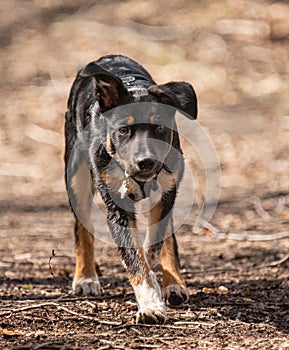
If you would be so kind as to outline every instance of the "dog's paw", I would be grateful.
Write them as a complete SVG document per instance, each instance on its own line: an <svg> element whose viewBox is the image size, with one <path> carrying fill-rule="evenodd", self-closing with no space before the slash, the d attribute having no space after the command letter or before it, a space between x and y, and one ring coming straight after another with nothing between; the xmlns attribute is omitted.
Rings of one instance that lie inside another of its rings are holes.
<svg viewBox="0 0 289 350"><path fill-rule="evenodd" d="M136 323L139 324L164 324L167 318L167 315L164 303L163 305L159 305L157 309L157 307L153 308L148 306L149 307L143 307L139 309L136 315Z"/></svg>
<svg viewBox="0 0 289 350"><path fill-rule="evenodd" d="M134 287L135 294L139 309L136 315L136 323L149 324L162 324L166 322L167 316L165 304L162 299L160 287L156 279L156 277L153 271L150 272L143 281Z"/></svg>
<svg viewBox="0 0 289 350"><path fill-rule="evenodd" d="M101 290L99 279L97 275L87 278L74 279L72 284L72 288L74 292L74 294L78 295L89 296L95 296L100 294Z"/></svg>
<svg viewBox="0 0 289 350"><path fill-rule="evenodd" d="M163 289L163 297L166 303L174 307L179 306L184 303L188 302L189 296L187 290L179 285L169 285Z"/></svg>

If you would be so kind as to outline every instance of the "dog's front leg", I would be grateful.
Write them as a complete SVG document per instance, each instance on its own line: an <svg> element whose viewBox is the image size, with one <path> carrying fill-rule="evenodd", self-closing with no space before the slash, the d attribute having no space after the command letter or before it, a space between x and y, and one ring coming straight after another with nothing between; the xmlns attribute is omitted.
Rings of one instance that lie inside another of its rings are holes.
<svg viewBox="0 0 289 350"><path fill-rule="evenodd" d="M162 293L165 301L171 306L178 306L187 301L189 297L185 282L180 273L180 265L177 242L173 230L172 206L166 205L161 201L150 210L150 224L148 230L148 235L146 243L146 250L151 267L160 259L160 263L163 275L162 286ZM169 203L174 204L174 198L172 198L166 202Z"/></svg>
<svg viewBox="0 0 289 350"><path fill-rule="evenodd" d="M135 294L138 307L138 311L136 315L136 323L154 324L155 323L165 323L167 316L165 306L163 301L160 287L157 281L155 273L148 266L143 248L121 249L122 258L128 272L129 279Z"/></svg>
<svg viewBox="0 0 289 350"><path fill-rule="evenodd" d="M166 321L167 317L165 305L164 301L162 299L162 295L160 287L157 281L155 273L151 270L147 262L146 256L143 248L138 246L134 241L134 237L135 224L134 220L126 219L122 220L121 217L116 224L109 220L108 223L113 236L116 242L125 268L126 268L130 282L134 290L138 307L138 311L136 315L136 323L154 324L163 323ZM127 223L127 226L122 224ZM122 226L118 223L121 222Z"/></svg>
<svg viewBox="0 0 289 350"><path fill-rule="evenodd" d="M177 242L174 233L171 233L165 240L161 251L160 260L161 267L163 276L162 285L163 295L166 302L171 306L178 306L188 301L189 295L186 287L185 282L180 272L180 264L178 250Z"/></svg>
<svg viewBox="0 0 289 350"><path fill-rule="evenodd" d="M134 290L139 309L136 316L136 323L164 323L167 317L166 312L165 305L162 299L162 295L160 287L157 281L155 273L149 268L146 261L145 254L143 248L138 248L136 252L139 260L143 266L143 273L140 274L136 273L132 274L132 273L129 274L129 278L132 286Z"/></svg>

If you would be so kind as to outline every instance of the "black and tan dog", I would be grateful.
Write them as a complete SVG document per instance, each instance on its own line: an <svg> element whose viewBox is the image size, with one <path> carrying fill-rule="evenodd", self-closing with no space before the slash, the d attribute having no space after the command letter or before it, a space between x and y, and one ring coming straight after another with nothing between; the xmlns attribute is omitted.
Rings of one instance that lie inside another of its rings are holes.
<svg viewBox="0 0 289 350"><path fill-rule="evenodd" d="M146 70L136 62L126 57L118 55L109 55L89 64L79 71L71 89L65 123L66 148L65 153L67 189L70 195L70 202L76 217L75 231L76 249L76 267L73 283L74 293L86 295L97 295L100 291L100 285L94 262L94 237L85 221L77 215L75 207L86 201L84 192L99 193L106 207L108 227L116 243L136 296L138 307L136 322L143 323L163 323L166 319L165 302L176 307L189 299L184 280L181 276L176 238L172 230L172 210L179 184L183 175L184 163L175 121L175 109L166 107L171 106L183 111L189 119L197 119L197 101L195 93L191 85L184 82L171 82L161 85L157 85ZM135 233L139 223L133 209L135 204L158 190L160 195L157 201L148 211L148 223L147 236L140 245ZM83 161L73 153L73 147L83 136L84 129L86 137L81 145L89 177L83 175ZM162 291L159 286L154 273L151 268L154 259L159 256L162 273Z"/></svg>

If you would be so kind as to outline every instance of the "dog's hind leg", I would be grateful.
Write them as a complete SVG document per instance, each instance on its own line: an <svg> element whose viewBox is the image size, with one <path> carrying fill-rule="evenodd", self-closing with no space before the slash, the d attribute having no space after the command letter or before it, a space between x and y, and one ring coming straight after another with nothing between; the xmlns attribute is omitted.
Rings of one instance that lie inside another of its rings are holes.
<svg viewBox="0 0 289 350"><path fill-rule="evenodd" d="M76 295L98 295L100 292L100 284L99 279L96 273L94 258L94 236L86 230L86 229L77 219L75 226L75 243L76 261L76 265L75 272L73 280L72 287Z"/></svg>
<svg viewBox="0 0 289 350"><path fill-rule="evenodd" d="M66 176L67 186L70 200L70 204L76 218L75 229L74 228L75 240L76 264L72 287L76 295L98 295L100 292L100 286L99 279L96 273L94 258L94 236L89 232L93 232L92 217L91 215L93 206L92 205L94 190L93 186L92 186L90 173L86 161L78 155L78 157L72 158L69 164L68 172L69 176Z"/></svg>

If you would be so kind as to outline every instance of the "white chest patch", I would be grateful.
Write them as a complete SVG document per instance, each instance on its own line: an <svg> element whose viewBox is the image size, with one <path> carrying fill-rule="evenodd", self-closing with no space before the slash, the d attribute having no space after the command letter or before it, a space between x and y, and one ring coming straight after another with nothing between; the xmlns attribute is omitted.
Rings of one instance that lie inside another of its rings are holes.
<svg viewBox="0 0 289 350"><path fill-rule="evenodd" d="M121 199L123 199L127 193L128 188L127 187L127 183L126 179L124 179L118 191L120 193Z"/></svg>
<svg viewBox="0 0 289 350"><path fill-rule="evenodd" d="M140 200L144 198L143 192L140 187L138 183L126 173L125 172L125 176L119 188L118 189L118 193L120 193L121 199L123 199L131 194L133 194L134 198L136 201Z"/></svg>

